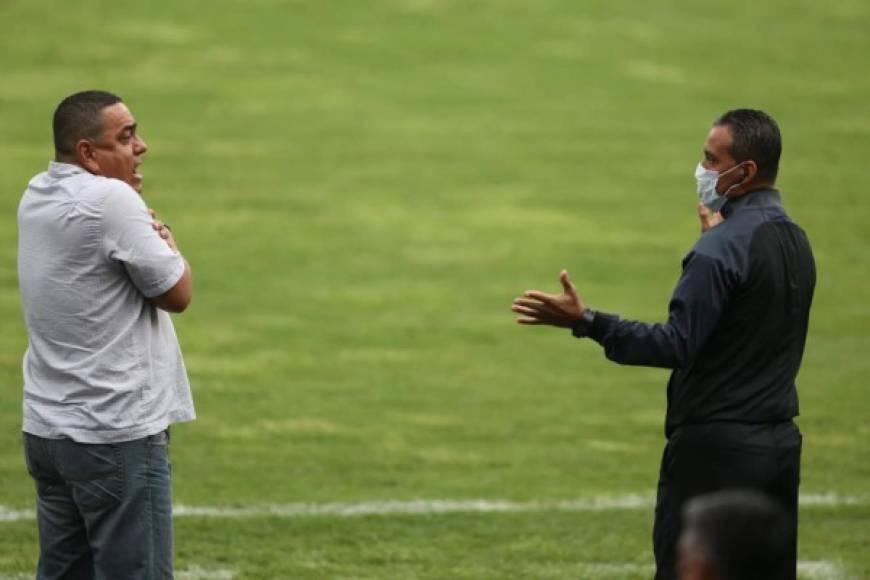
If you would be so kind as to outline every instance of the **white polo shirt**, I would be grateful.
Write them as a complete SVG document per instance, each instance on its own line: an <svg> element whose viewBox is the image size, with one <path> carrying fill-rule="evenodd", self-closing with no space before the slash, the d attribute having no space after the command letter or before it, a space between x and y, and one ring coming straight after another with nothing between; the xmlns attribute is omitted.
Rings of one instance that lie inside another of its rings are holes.
<svg viewBox="0 0 870 580"><path fill-rule="evenodd" d="M19 239L18 270L23 309L30 340L23 361L24 393L23 431L45 438L69 438L81 443L107 443L127 441L158 433L170 424L195 419L189 382L171 317L146 300L170 290L184 274L184 261L154 230L145 203L137 192L120 180L96 176L75 165L51 162L47 171L33 178L25 191L18 210Z"/></svg>

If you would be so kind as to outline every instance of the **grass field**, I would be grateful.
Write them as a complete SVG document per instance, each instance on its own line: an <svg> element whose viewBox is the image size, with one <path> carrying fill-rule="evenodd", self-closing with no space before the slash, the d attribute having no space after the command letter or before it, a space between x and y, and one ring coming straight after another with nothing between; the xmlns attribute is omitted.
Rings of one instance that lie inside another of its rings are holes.
<svg viewBox="0 0 870 580"><path fill-rule="evenodd" d="M175 502L214 511L177 518L177 566L187 578L642 578L650 576L652 509L644 503L653 494L663 439L666 371L610 365L595 344L572 340L565 332L517 327L508 308L515 294L529 287L556 290L558 269L567 267L588 304L629 317L661 321L684 253L697 237L693 172L709 125L720 112L742 105L765 109L779 120L785 141L780 183L790 214L809 232L820 277L800 382L804 494L852 499L802 507L800 556L804 578L870 578L870 269L867 159L870 154L870 5L863 0L706 2L381 0L354 1L204 0L144 2L1 0L0 10L0 132L0 496L1 516L33 508L34 494L20 453L21 358L26 342L17 291L15 209L27 181L51 158L50 115L60 98L83 88L106 88L125 96L150 147L144 167L147 202L167 219L194 270L197 291L191 309L175 319L192 382L199 419L172 432ZM299 514L292 506L414 500L507 501L533 509L439 513ZM0 577L19 578L35 569L36 525L25 515L0 521ZM552 508L561 501L637 497L642 506L568 510ZM225 517L228 508L254 509L245 517Z"/></svg>

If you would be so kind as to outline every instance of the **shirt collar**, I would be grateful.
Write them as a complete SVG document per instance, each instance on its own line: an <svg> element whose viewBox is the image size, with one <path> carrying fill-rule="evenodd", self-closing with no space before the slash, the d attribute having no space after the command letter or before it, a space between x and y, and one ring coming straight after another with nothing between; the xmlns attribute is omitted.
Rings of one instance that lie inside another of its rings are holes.
<svg viewBox="0 0 870 580"><path fill-rule="evenodd" d="M50 161L48 167L48 174L53 178L63 178L86 172L84 168L74 164L64 162Z"/></svg>
<svg viewBox="0 0 870 580"><path fill-rule="evenodd" d="M732 213L741 211L752 208L771 207L782 207L781 193L778 190L770 188L751 191L736 199L728 201L722 209L720 213L727 219Z"/></svg>

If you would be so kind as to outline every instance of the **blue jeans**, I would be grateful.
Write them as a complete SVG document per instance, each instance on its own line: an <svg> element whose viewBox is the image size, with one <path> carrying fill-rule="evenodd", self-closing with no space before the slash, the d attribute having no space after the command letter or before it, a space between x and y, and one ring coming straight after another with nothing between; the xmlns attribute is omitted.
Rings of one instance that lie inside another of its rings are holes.
<svg viewBox="0 0 870 580"><path fill-rule="evenodd" d="M45 439L24 432L24 444L27 467L36 484L37 496L37 516L40 550L37 580L69 579L120 580L173 578L173 552L170 471L168 455L168 431L133 441L109 444L81 444L68 439Z"/></svg>

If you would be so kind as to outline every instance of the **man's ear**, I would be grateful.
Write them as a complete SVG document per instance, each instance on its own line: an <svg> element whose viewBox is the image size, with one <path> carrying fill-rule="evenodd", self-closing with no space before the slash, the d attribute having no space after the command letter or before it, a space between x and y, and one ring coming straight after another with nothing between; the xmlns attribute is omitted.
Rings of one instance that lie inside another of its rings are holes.
<svg viewBox="0 0 870 580"><path fill-rule="evenodd" d="M748 185L754 181L756 176L758 172L758 167L754 160L750 159L744 162L744 166L745 175L741 182L744 186Z"/></svg>
<svg viewBox="0 0 870 580"><path fill-rule="evenodd" d="M739 170L736 170L732 173L735 175L733 183L727 187L724 195L730 198L737 198L746 193L747 187L751 185L757 174L758 170L758 166L752 159L741 162ZM737 171L743 172L742 174Z"/></svg>
<svg viewBox="0 0 870 580"><path fill-rule="evenodd" d="M87 139L81 139L74 145L74 153L77 163L91 173L97 175L101 175L100 166L96 158L96 149L91 141Z"/></svg>

